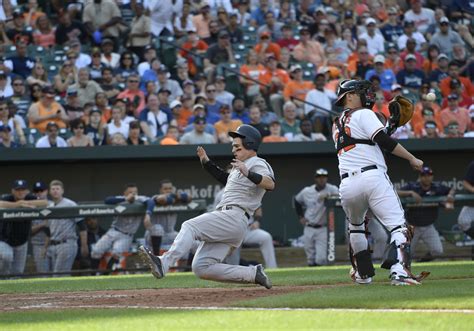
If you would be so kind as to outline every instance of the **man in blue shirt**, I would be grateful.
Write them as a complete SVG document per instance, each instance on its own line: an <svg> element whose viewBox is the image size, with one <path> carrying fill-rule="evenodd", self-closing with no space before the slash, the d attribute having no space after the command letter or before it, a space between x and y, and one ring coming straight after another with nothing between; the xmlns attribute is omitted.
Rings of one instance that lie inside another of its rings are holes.
<svg viewBox="0 0 474 331"><path fill-rule="evenodd" d="M397 82L394 72L390 69L384 69L385 57L382 55L376 55L374 58L374 69L370 69L370 70L366 72L365 79L369 81L372 76L377 75L380 79L380 87L385 91L390 91L393 84Z"/></svg>
<svg viewBox="0 0 474 331"><path fill-rule="evenodd" d="M409 53L405 58L405 68L399 71L396 77L399 84L406 88L412 89L414 91L418 93L418 91L421 87L423 82L424 82L425 78L424 72L422 70L416 69L416 64L417 64L415 55Z"/></svg>

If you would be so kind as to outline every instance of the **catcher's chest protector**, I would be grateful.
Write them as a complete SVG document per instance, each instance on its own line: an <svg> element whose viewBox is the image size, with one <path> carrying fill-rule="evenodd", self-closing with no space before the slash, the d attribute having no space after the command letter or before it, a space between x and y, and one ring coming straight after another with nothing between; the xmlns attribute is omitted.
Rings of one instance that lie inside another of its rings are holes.
<svg viewBox="0 0 474 331"><path fill-rule="evenodd" d="M345 113L340 117L335 117L335 124L337 128L338 132L336 136L337 137L336 142L336 149L338 154L342 150L343 150L349 146L352 146L356 144L362 144L375 145L375 143L368 139L360 139L354 138L350 136L350 128L345 126L346 122L354 112L362 108L357 109L351 110Z"/></svg>

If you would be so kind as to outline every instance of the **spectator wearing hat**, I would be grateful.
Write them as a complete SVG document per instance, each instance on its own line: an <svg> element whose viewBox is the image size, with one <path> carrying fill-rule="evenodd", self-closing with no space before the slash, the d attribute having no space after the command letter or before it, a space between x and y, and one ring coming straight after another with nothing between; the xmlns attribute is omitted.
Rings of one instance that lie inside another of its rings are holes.
<svg viewBox="0 0 474 331"><path fill-rule="evenodd" d="M60 128L66 128L69 119L64 109L55 99L55 93L54 89L50 86L45 86L42 90L42 96L40 100L30 106L27 117L28 117L30 128L34 128L43 134L47 129L47 125L53 122Z"/></svg>
<svg viewBox="0 0 474 331"><path fill-rule="evenodd" d="M290 67L290 72L291 78L289 82L285 86L283 92L285 102L292 101L298 108L303 109L304 105L304 101L309 91L315 88L314 84L310 81L303 80L303 70L300 64L296 64Z"/></svg>
<svg viewBox="0 0 474 331"><path fill-rule="evenodd" d="M8 98L12 96L14 92L13 93L13 89L10 83L9 82L8 77L5 71L0 71L0 97L3 98Z"/></svg>
<svg viewBox="0 0 474 331"><path fill-rule="evenodd" d="M281 48L286 48L291 51L293 51L296 46L297 44L298 46L299 41L294 38L293 34L293 30L291 26L286 24L281 27L281 36L278 40L277 38L277 43L280 47Z"/></svg>
<svg viewBox="0 0 474 331"><path fill-rule="evenodd" d="M84 114L84 110L82 106L81 108L80 102L78 96L78 91L76 87L72 86L68 88L66 95L66 102L64 106L64 109L68 117L69 121L74 120L72 119L81 118Z"/></svg>
<svg viewBox="0 0 474 331"><path fill-rule="evenodd" d="M70 15L66 10L59 15L58 20L58 24L55 31L55 38L56 44L60 45L64 45L70 41L74 39L78 40L82 43L86 43L87 37L87 33L85 28L82 22L78 20L72 20Z"/></svg>
<svg viewBox="0 0 474 331"><path fill-rule="evenodd" d="M443 247L438 232L435 227L434 224L438 217L439 211L438 205L431 207L421 206L423 207L408 207L406 211L406 219L408 223L414 227L414 235L411 244L411 252L412 256L416 256L417 245L421 239L429 249L428 254L422 258L420 262L430 261L443 254ZM446 208L454 202L455 189L446 186L437 181L433 181L433 171L430 167L424 166L421 171L417 182L410 182L402 187L397 192L400 197L413 197L417 203L422 201L423 197L434 197L438 196L447 198L445 204Z"/></svg>
<svg viewBox="0 0 474 331"><path fill-rule="evenodd" d="M31 226L32 220L25 220L21 221L4 221L0 222L0 273L4 275L7 274L23 274L26 262L28 246L28 241L31 231ZM0 208L42 208L47 206L47 201L43 199L39 200L36 196L30 193L27 182L23 179L19 179L14 181L10 194L2 195L0 203Z"/></svg>
<svg viewBox="0 0 474 331"><path fill-rule="evenodd" d="M282 136L282 131L281 124L278 120L274 120L269 123L269 130L270 134L264 137L263 136L262 142L265 143L286 142L288 142L288 138Z"/></svg>
<svg viewBox="0 0 474 331"><path fill-rule="evenodd" d="M232 119L233 115L232 110L229 105L223 104L219 110L220 116L220 120L214 124L216 130L217 138L218 143L230 143L232 140L228 133L231 131L236 131L239 126L243 124L240 120L236 119Z"/></svg>
<svg viewBox="0 0 474 331"><path fill-rule="evenodd" d="M451 61L448 66L448 76L441 80L439 85L441 92L445 98L451 93L450 82L451 84L451 80L456 79L459 81L463 88L470 97L474 96L474 85L469 78L464 77L460 76L460 69L459 64L454 61Z"/></svg>
<svg viewBox="0 0 474 331"><path fill-rule="evenodd" d="M431 9L422 7L422 0L410 0L411 7L412 8L404 13L404 19L407 20L413 21L417 31L423 34L425 34L427 30L430 25L435 23L435 12Z"/></svg>
<svg viewBox="0 0 474 331"><path fill-rule="evenodd" d="M427 47L427 43L425 37L420 32L416 31L415 26L413 21L409 20L404 20L404 34L398 38L397 43L399 50L403 50L406 48L408 39L414 39L416 43L416 50L420 52L425 50Z"/></svg>
<svg viewBox="0 0 474 331"><path fill-rule="evenodd" d="M324 49L320 43L311 39L310 33L307 28L302 28L300 31L300 43L294 48L293 55L296 60L299 61L311 62L316 66L320 66L324 64L326 60L325 55Z"/></svg>
<svg viewBox="0 0 474 331"><path fill-rule="evenodd" d="M225 78L222 76L217 76L215 81L216 95L215 97L217 101L224 105L231 106L232 104L233 99L235 98L234 94L231 93L225 90L226 86Z"/></svg>
<svg viewBox="0 0 474 331"><path fill-rule="evenodd" d="M271 107L276 114L281 116L282 112L282 107L284 100L282 93L283 89L288 83L290 79L287 72L285 70L277 68L277 62L275 56L272 54L266 58L265 63L265 70L259 74L258 80L262 83L260 90L264 95L269 96Z"/></svg>
<svg viewBox="0 0 474 331"><path fill-rule="evenodd" d="M243 31L239 25L238 14L239 13L234 12L230 14L229 19L229 25L227 26L227 30L229 34L231 43L233 44L242 43L244 34Z"/></svg>
<svg viewBox="0 0 474 331"><path fill-rule="evenodd" d="M183 98L187 98L193 102L196 96L195 89L195 83L190 79L188 79L182 82L182 87L183 93L181 97L181 101L184 102Z"/></svg>
<svg viewBox="0 0 474 331"><path fill-rule="evenodd" d="M165 89L171 92L169 97L171 101L174 100L178 99L182 96L183 92L179 84L176 80L170 79L168 78L169 72L165 65L161 65L159 69L157 71L157 78L158 78L156 86L157 90L164 89Z"/></svg>
<svg viewBox="0 0 474 331"><path fill-rule="evenodd" d="M35 60L29 57L27 53L27 44L24 40L20 40L15 43L16 48L16 52L14 56L7 58L4 62L5 67L9 69L12 73L20 76L25 79L30 75L35 63Z"/></svg>
<svg viewBox="0 0 474 331"><path fill-rule="evenodd" d="M472 103L473 105L473 99L471 95L468 95L466 91L461 83L459 79L452 79L449 85L450 90L450 94L456 94L460 97L459 100L459 105L460 107L469 108ZM448 102L447 98L444 98L442 102L442 108L446 108L448 104Z"/></svg>
<svg viewBox="0 0 474 331"><path fill-rule="evenodd" d="M210 13L210 7L207 1L203 1L200 6L199 14L193 16L192 18L192 22L194 26L199 37L202 39L210 37L209 25L212 19L212 17Z"/></svg>
<svg viewBox="0 0 474 331"><path fill-rule="evenodd" d="M67 141L68 147L93 147L94 145L93 139L89 136L85 134L85 121L80 118L76 118L70 122L70 127L73 134Z"/></svg>
<svg viewBox="0 0 474 331"><path fill-rule="evenodd" d="M150 17L144 14L144 7L142 3L138 2L133 7L135 14L130 24L131 28L126 45L128 49L138 56L141 60L144 59L145 46L151 44L151 21Z"/></svg>
<svg viewBox="0 0 474 331"><path fill-rule="evenodd" d="M198 99L196 99L196 103L193 107L193 114L188 120L189 125L185 127L184 132L191 132L194 128L194 120L199 117L202 117L206 119L206 123L204 131L214 136L215 136L216 132L214 126L214 124L220 120L220 116L213 113L209 113L204 105L198 102L202 102Z"/></svg>
<svg viewBox="0 0 474 331"><path fill-rule="evenodd" d="M90 64L88 67L90 71L91 80L92 79L100 84L102 79L102 70L105 68L109 68L106 64L102 62L101 58L102 54L100 48L94 46L91 50L91 59L92 59Z"/></svg>
<svg viewBox="0 0 474 331"><path fill-rule="evenodd" d="M393 43L397 42L398 38L404 34L403 28L399 20L399 13L396 7L391 7L387 10L388 16L388 20L380 26L380 31L387 42Z"/></svg>
<svg viewBox="0 0 474 331"><path fill-rule="evenodd" d="M145 96L143 92L139 88L140 79L138 74L132 74L128 77L127 82L126 89L117 95L117 99L128 99L133 106L134 110L134 115L137 116L140 114L145 107Z"/></svg>
<svg viewBox="0 0 474 331"><path fill-rule="evenodd" d="M280 46L276 43L271 41L271 33L267 31L264 31L259 34L259 42L255 45L254 49L258 56L260 60L264 60L268 55L273 55L278 60L279 60L281 51Z"/></svg>
<svg viewBox="0 0 474 331"><path fill-rule="evenodd" d="M204 70L207 74L209 78L214 76L218 65L222 63L235 63L235 59L230 41L228 32L225 30L220 30L219 35L218 42L210 46L207 51L206 56L204 60Z"/></svg>
<svg viewBox="0 0 474 331"><path fill-rule="evenodd" d="M13 139L13 137L11 133L11 129L8 125L0 124L0 149L5 148L16 148L20 147ZM2 107L1 104L0 107Z"/></svg>
<svg viewBox="0 0 474 331"><path fill-rule="evenodd" d="M185 128L188 124L190 118L193 114L192 109L192 99L183 96L181 99L183 101L175 100L170 103L171 113L173 117L177 124L177 126L180 132L183 132Z"/></svg>
<svg viewBox="0 0 474 331"><path fill-rule="evenodd" d="M189 73L193 76L197 74L199 70L203 70L203 64L201 58L197 56L193 54L204 55L209 47L207 43L199 38L195 28L187 30L187 36L186 40L183 44L179 52L180 56L187 60L189 69Z"/></svg>
<svg viewBox="0 0 474 331"><path fill-rule="evenodd" d="M376 55L374 58L374 69L369 70L366 72L365 79L369 81L372 76L377 75L380 79L380 86L382 90L386 91L390 91L392 85L397 82L394 72L390 69L384 69L385 61L385 57L382 55Z"/></svg>
<svg viewBox="0 0 474 331"><path fill-rule="evenodd" d="M400 56L396 43L387 43L386 47L386 51L385 62L384 66L386 69L390 69L396 74L402 69L404 68L404 64L403 61Z"/></svg>
<svg viewBox="0 0 474 331"><path fill-rule="evenodd" d="M45 135L39 139L38 140L35 145L36 148L46 148L57 147L59 148L68 147L67 143L63 138L58 136L60 128L56 122L49 122L46 126L46 128Z"/></svg>
<svg viewBox="0 0 474 331"><path fill-rule="evenodd" d="M420 101L415 104L414 111L411 121L414 133L418 137L420 136L423 126L426 121L436 121L439 132L443 132L443 126L441 122L440 117L441 108L436 101L427 100L426 93L422 93L421 96ZM430 92L433 90L429 90L426 92Z"/></svg>
<svg viewBox="0 0 474 331"><path fill-rule="evenodd" d="M180 140L180 144L195 144L199 145L204 144L212 144L217 142L214 136L206 132L205 131L206 121L206 117L196 117L194 120L194 129L191 131L186 133L182 136Z"/></svg>
<svg viewBox="0 0 474 331"><path fill-rule="evenodd" d="M412 54L408 54L405 58L405 68L399 71L396 77L398 83L405 88L411 89L415 92L421 87L424 80L425 80L425 76L423 71L417 68L417 61L416 56Z"/></svg>
<svg viewBox="0 0 474 331"><path fill-rule="evenodd" d="M459 44L464 46L464 42L459 34L451 29L449 19L446 17L442 17L439 22L439 30L431 37L430 44L438 46L439 49L447 53L448 56L451 55L450 52L453 48L454 44Z"/></svg>
<svg viewBox="0 0 474 331"><path fill-rule="evenodd" d="M114 48L114 42L112 39L108 38L103 38L100 44L102 52L101 58L101 62L105 64L105 65L114 69L118 67L120 59L120 54L113 52Z"/></svg>
<svg viewBox="0 0 474 331"><path fill-rule="evenodd" d="M69 41L67 45L69 46L69 48L66 53L68 59L71 60L78 69L82 68L87 67L91 64L92 60L90 55L83 53L81 48L82 46L79 40L74 39L74 40Z"/></svg>
<svg viewBox="0 0 474 331"><path fill-rule="evenodd" d="M99 146L105 144L105 139L104 124L102 121L102 113L97 108L93 108L90 112L88 116L88 123L85 128L85 134L91 138L95 146Z"/></svg>
<svg viewBox="0 0 474 331"><path fill-rule="evenodd" d="M21 8L16 8L12 14L12 22L5 27L7 28L6 33L7 37L15 44L21 41L28 45L33 43L33 37L31 31L31 29L27 29L27 25L25 24L25 20Z"/></svg>
<svg viewBox="0 0 474 331"><path fill-rule="evenodd" d="M33 252L33 256L36 268L36 272L41 273L45 273L50 272L50 262L45 253L45 248L47 236L46 234L47 230L47 220L33 220L31 226L31 232L30 241ZM34 182L31 193L36 196L38 200L48 200L48 185L41 181ZM50 204L49 200L47 204Z"/></svg>
<svg viewBox="0 0 474 331"><path fill-rule="evenodd" d="M384 53L385 49L384 48L385 39L381 34L376 31L377 27L377 23L375 19L369 17L365 22L366 29L367 29L365 33L362 33L359 37L359 39L365 39L367 42L367 47L370 55L374 56L381 53Z"/></svg>
<svg viewBox="0 0 474 331"><path fill-rule="evenodd" d="M159 97L160 94L170 94L170 91L163 88L159 91L159 95L151 94L148 97L147 102L147 106L144 110L139 117L141 127L145 135L149 141L153 143L159 138L165 135L166 132L169 125L177 125L176 121L174 120L168 105L162 104Z"/></svg>
<svg viewBox="0 0 474 331"><path fill-rule="evenodd" d="M447 96L448 101L448 107L443 109L440 113L440 119L443 126L444 127L448 126L452 121L457 121L459 130L463 134L468 131L470 126L471 120L468 109L459 106L460 96L454 93Z"/></svg>
<svg viewBox="0 0 474 331"><path fill-rule="evenodd" d="M96 33L100 33L100 36L115 39L119 39L121 30L119 26L121 22L122 15L118 6L114 1L104 1L100 0L98 1L86 3L82 15L82 21L89 36L97 43L98 39L94 38Z"/></svg>
<svg viewBox="0 0 474 331"><path fill-rule="evenodd" d="M432 85L439 86L440 83L442 79L446 78L448 75L448 69L449 59L447 55L443 53L440 53L437 58L437 68L434 68L431 72L429 76L429 81Z"/></svg>

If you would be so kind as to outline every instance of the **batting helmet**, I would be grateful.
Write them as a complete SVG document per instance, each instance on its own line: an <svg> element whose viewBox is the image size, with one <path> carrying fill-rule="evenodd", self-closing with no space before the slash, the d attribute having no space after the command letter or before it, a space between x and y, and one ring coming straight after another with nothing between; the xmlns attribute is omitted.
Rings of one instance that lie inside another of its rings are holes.
<svg viewBox="0 0 474 331"><path fill-rule="evenodd" d="M242 124L244 125L239 126L236 131L229 132L229 136L233 138L241 138L243 145L245 149L257 151L261 143L262 138L260 132L255 128L246 124Z"/></svg>
<svg viewBox="0 0 474 331"><path fill-rule="evenodd" d="M360 96L362 105L369 108L372 108L375 102L375 95L372 90L372 82L365 80L344 80L339 83L337 94L337 99L335 103L336 106L343 106L343 102L344 96L348 93L352 92L357 94Z"/></svg>

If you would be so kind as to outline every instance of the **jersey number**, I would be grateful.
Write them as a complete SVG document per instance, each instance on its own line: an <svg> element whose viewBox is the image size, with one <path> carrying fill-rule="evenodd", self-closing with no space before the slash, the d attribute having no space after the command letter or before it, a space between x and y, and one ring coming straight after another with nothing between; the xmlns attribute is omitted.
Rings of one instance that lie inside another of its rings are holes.
<svg viewBox="0 0 474 331"><path fill-rule="evenodd" d="M340 150L339 149L338 155L340 155L343 151L346 152L356 147L356 145L354 144L350 145L349 145ZM349 127L345 126L344 128L345 132L348 136L351 136L351 129ZM339 132L336 132L335 138L337 142L339 138Z"/></svg>

